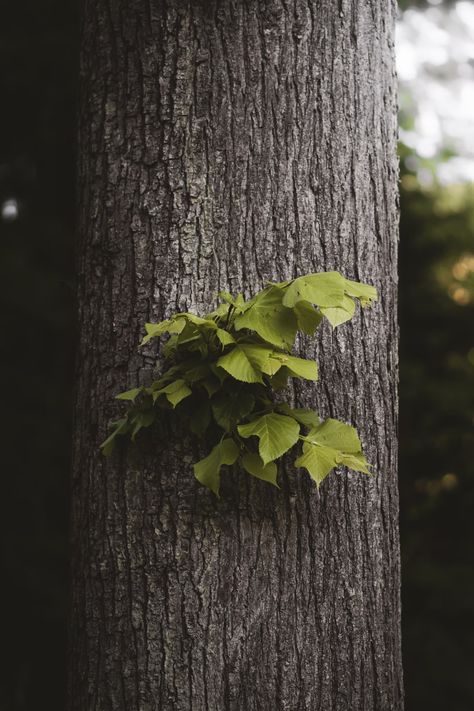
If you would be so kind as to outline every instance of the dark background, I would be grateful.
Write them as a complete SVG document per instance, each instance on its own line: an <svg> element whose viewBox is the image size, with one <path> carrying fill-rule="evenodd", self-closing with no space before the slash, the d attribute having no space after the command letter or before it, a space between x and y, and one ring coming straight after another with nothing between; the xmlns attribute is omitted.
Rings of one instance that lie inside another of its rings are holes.
<svg viewBox="0 0 474 711"><path fill-rule="evenodd" d="M13 199L17 201L17 214L0 216L0 270L2 345L2 407L3 461L1 527L1 605L0 711L63 711L68 591L68 494L75 335L74 286L74 162L79 20L76 2L69 0L25 0L0 4L0 206ZM474 508L473 366L474 280L474 189L471 185L423 190L404 164L408 150L401 145L401 246L400 250L401 346L401 460L400 473L403 576L403 634L407 711L437 710L470 711L474 708L474 553L472 523Z"/></svg>

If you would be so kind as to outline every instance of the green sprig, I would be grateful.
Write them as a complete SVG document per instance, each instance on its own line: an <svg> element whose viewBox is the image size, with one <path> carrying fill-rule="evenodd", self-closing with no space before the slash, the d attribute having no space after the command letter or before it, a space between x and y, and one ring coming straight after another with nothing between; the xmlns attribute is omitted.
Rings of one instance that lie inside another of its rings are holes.
<svg viewBox="0 0 474 711"><path fill-rule="evenodd" d="M312 336L323 319L327 319L333 328L351 319L355 312L355 299L365 308L378 298L374 287L345 279L338 271L306 275L288 282L270 284L247 302L240 293L236 298L225 292L218 294L222 301L215 311L203 317L190 313L179 313L157 324L147 323L141 346L168 333L168 338L162 347L166 369L153 383L120 393L115 397L129 403L125 416L111 424L111 432L101 446L104 455L111 455L117 437L129 436L133 441L141 429L149 427L156 420L169 418L170 411L176 411L194 434L215 441L209 455L194 465L195 477L219 496L221 467L239 462L241 468L253 476L278 486L276 461L300 442L302 446L294 466L306 469L318 487L333 468L342 465L363 473L370 473L356 429L331 418L321 423L315 411L290 406L274 399L274 392L286 388L289 377L316 381L318 376L316 362L291 355L298 331Z"/></svg>

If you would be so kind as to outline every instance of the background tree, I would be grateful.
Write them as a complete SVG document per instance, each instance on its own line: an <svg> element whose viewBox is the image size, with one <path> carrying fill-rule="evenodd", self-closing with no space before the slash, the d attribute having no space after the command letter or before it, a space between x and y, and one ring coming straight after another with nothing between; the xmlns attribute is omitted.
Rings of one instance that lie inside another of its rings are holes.
<svg viewBox="0 0 474 711"><path fill-rule="evenodd" d="M403 654L408 708L444 709L448 702L461 711L467 711L474 705L474 685L465 665L474 653L471 631L474 618L474 585L472 539L474 469L471 454L474 444L472 418L474 410L472 326L474 297L474 194L472 189L474 144L471 139L469 100L474 74L471 57L474 34L474 6L468 2L437 3L426 11L412 10L401 18L398 40L400 93L401 219L400 228L401 426L401 500L403 636Z"/></svg>
<svg viewBox="0 0 474 711"><path fill-rule="evenodd" d="M449 698L458 711L469 711L474 701L474 685L466 665L474 652L471 631L474 620L474 562L471 542L474 507L474 470L471 454L474 444L472 425L474 357L472 330L474 294L474 197L472 185L422 188L402 160L400 277L401 377L401 510L404 627L403 632L404 663L408 708L421 708L428 697L431 709L443 710ZM402 158L408 157L402 147Z"/></svg>
<svg viewBox="0 0 474 711"><path fill-rule="evenodd" d="M80 106L80 174L79 273L80 345L73 488L73 603L69 708L74 709L192 708L259 709L353 708L402 709L399 622L399 562L397 532L396 442L396 128L393 41L394 4L369 0L334 6L334 2L199 2L147 3L136 2L85 2L83 14ZM126 448L110 462L98 453L116 392L146 379L153 366L153 351L136 354L143 321L159 319L178 309L208 310L218 289L253 291L269 280L332 268L378 286L382 305L341 333L324 332L319 355L324 389L296 388L297 401L357 423L378 477L335 475L319 495L305 475L282 475L281 493L237 473L227 475L220 502L196 484L190 471L192 442L178 438L163 450L145 436L137 449Z"/></svg>

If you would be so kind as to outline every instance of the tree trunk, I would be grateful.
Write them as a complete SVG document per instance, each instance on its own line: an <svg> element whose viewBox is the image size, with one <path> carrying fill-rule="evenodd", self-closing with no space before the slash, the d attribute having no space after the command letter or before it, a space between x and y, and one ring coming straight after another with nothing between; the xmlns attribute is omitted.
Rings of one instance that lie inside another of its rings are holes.
<svg viewBox="0 0 474 711"><path fill-rule="evenodd" d="M80 201L79 278L80 343L73 484L73 588L69 709L76 711L395 711L403 709L400 634L396 405L397 357L396 292L397 195L396 102L393 49L394 1L381 0L84 0L82 39L79 174ZM177 310L209 311L220 288L252 294L270 281L322 270L335 270L378 287L381 302L334 332L324 326L314 342L299 343L306 356L318 356L321 383L295 386L296 402L356 425L377 477L340 471L329 476L319 492L303 470L281 471L281 491L238 471L225 473L220 501L195 481L191 464L197 455L195 441L179 437L163 444L144 434L135 447L126 445L109 460L98 451L109 420L122 410L112 396L151 378L156 348L137 350L145 321L158 321Z"/></svg>

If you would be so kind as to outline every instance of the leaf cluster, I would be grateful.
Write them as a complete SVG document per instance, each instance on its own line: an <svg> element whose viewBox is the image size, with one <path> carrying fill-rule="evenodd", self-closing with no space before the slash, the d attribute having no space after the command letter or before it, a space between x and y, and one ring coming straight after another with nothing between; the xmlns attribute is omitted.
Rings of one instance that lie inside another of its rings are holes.
<svg viewBox="0 0 474 711"><path fill-rule="evenodd" d="M324 317L335 327L351 319L355 311L355 298L365 307L378 298L374 287L346 279L336 271L302 276L291 281L270 284L247 302L240 293L236 298L226 292L219 293L221 302L215 311L202 317L189 313L178 313L163 322L145 324L146 333L141 345L166 334L168 338L162 345L165 369L151 385L138 387L119 394L116 398L128 402L129 408L124 417L112 423L112 431L101 447L106 456L111 453L117 437L127 435L134 440L141 429L150 427L154 421L169 418L171 411L176 412L194 434L210 440L213 446L209 454L193 466L196 478L218 496L222 466L238 463L248 474L278 486L276 461L298 443L303 443L294 466L305 468L318 486L335 466L344 465L361 472L370 472L354 427L332 419L321 422L313 410L291 407L275 398L275 393L285 390L291 377L317 381L317 364L313 361L291 355L297 332L313 336Z"/></svg>

